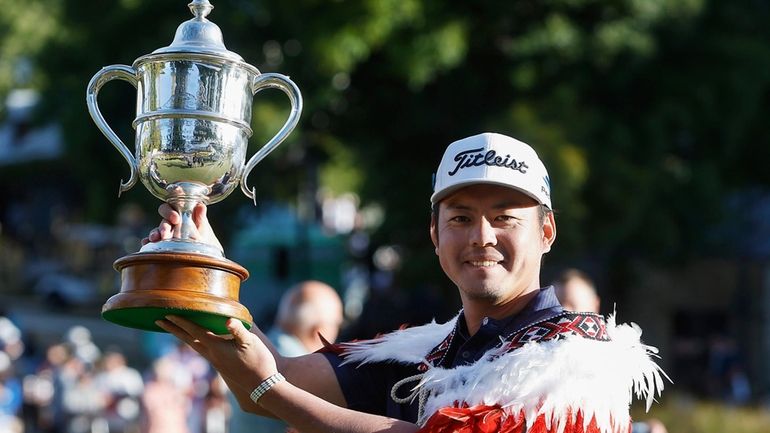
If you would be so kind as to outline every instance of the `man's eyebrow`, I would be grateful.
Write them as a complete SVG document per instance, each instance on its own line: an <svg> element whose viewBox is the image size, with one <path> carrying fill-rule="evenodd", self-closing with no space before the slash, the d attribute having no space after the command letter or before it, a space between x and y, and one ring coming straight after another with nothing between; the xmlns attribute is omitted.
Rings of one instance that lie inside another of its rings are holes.
<svg viewBox="0 0 770 433"><path fill-rule="evenodd" d="M446 204L447 210L470 210L473 209L469 206L459 203L448 203Z"/></svg>
<svg viewBox="0 0 770 433"><path fill-rule="evenodd" d="M515 208L522 207L520 203L515 202L511 201L507 201L503 202L500 202L493 205L493 209L499 210Z"/></svg>

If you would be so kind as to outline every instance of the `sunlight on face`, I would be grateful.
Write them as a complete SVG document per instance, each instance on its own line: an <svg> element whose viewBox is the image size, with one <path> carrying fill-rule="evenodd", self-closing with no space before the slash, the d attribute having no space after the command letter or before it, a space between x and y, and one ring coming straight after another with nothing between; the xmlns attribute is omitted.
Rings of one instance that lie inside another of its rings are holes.
<svg viewBox="0 0 770 433"><path fill-rule="evenodd" d="M438 218L431 230L432 236L442 268L459 289L463 298L498 304L539 288L539 274L542 254L548 251L555 235L553 220L550 215L541 223L539 206L535 200L516 190L501 186L480 184L464 187L440 202Z"/></svg>

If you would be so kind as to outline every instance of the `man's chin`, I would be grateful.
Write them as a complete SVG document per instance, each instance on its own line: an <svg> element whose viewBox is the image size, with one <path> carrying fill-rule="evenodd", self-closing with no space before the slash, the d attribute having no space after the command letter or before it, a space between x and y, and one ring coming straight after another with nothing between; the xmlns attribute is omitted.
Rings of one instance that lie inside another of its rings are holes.
<svg viewBox="0 0 770 433"><path fill-rule="evenodd" d="M466 296L470 300L476 301L497 302L501 298L503 294L502 290L496 287L491 287L483 286L481 287L474 287L469 289L463 290Z"/></svg>

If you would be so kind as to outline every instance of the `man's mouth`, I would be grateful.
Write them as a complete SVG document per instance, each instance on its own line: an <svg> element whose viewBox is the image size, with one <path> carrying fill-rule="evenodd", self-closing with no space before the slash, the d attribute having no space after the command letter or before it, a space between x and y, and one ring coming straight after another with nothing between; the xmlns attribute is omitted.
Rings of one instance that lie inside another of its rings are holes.
<svg viewBox="0 0 770 433"><path fill-rule="evenodd" d="M488 260L485 260L481 261L469 261L468 263L473 266L476 267L491 267L496 265L500 262L496 261Z"/></svg>

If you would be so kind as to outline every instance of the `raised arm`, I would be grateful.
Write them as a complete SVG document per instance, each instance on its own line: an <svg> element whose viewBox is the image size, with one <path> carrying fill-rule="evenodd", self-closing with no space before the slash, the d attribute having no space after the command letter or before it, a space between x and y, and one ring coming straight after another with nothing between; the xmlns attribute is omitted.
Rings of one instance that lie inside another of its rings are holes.
<svg viewBox="0 0 770 433"><path fill-rule="evenodd" d="M320 355L313 355L297 358L284 358L278 364L270 350L259 337L245 329L240 321L231 319L226 324L232 336L218 336L182 318L170 316L165 320L159 321L158 325L190 345L210 362L228 382L242 406L246 403L250 411L256 412L255 405L287 422L304 433L318 432L361 433L386 432L405 433L418 431L416 425L395 419L358 412L344 408L344 399L330 364ZM271 388L255 403L248 397L254 389L280 370L286 377L286 381L280 381Z"/></svg>
<svg viewBox="0 0 770 433"><path fill-rule="evenodd" d="M251 329L270 352L278 368L287 379L297 386L315 395L336 405L345 407L345 400L332 367L323 355L313 354L295 358L285 358L281 356L266 336L256 326ZM172 207L164 203L159 207L158 211L162 219L157 228L151 230L142 243L156 242L177 236L181 217ZM207 207L200 203L193 211L193 219L196 231L192 233L193 239L215 246L221 250L221 245L209 223L206 215ZM251 390L245 392L239 392L238 384L244 380L245 371L235 372L229 375L222 371L223 377L230 387L242 408L247 411L261 415L274 416L268 411L252 402L248 396ZM225 351L217 355L227 359L220 360L227 365L232 362L238 362L236 350L229 353ZM227 358L231 354L233 359Z"/></svg>

